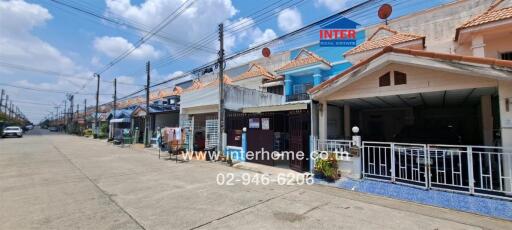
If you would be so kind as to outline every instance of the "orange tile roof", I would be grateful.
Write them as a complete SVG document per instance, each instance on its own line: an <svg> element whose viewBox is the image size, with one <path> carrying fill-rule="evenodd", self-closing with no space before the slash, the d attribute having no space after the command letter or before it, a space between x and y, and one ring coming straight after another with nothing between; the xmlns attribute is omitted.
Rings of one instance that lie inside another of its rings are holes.
<svg viewBox="0 0 512 230"><path fill-rule="evenodd" d="M193 80L193 82L191 86L184 90L185 92L194 90L202 88L204 85L200 80L196 79L197 80Z"/></svg>
<svg viewBox="0 0 512 230"><path fill-rule="evenodd" d="M231 79L228 75L224 74L223 81L226 84L232 84L232 80ZM218 85L219 82L218 78L216 79L215 80L210 82L203 86L205 87L209 87L214 85Z"/></svg>
<svg viewBox="0 0 512 230"><path fill-rule="evenodd" d="M348 51L343 55L349 55L366 51L385 47L416 40L422 39L424 43L425 36L415 35L416 34L403 33L393 30L386 26L381 26L370 36L368 40ZM383 30L387 31L393 34L393 35L387 37L381 38L375 38L378 32Z"/></svg>
<svg viewBox="0 0 512 230"><path fill-rule="evenodd" d="M277 70L278 71L282 71L298 67L312 64L317 63L323 63L329 66L332 64L323 58L308 50L304 49L302 49L294 60L288 63ZM302 52L306 53L307 57L301 57Z"/></svg>
<svg viewBox="0 0 512 230"><path fill-rule="evenodd" d="M443 60L448 61L453 61L466 62L478 64L484 64L497 67L501 67L512 68L512 61L510 61L492 58L458 55L432 52L420 50L397 48L390 46L383 49L377 53L362 61L356 64L337 75L308 90L309 94L315 93L329 86L341 78L345 76L349 73L367 64L386 53L396 53L409 55L414 56L430 58Z"/></svg>
<svg viewBox="0 0 512 230"><path fill-rule="evenodd" d="M255 77L262 76L263 78L268 80L275 79L275 76L260 65L256 63L252 63L248 70L237 77L238 78L233 79L233 82Z"/></svg>
<svg viewBox="0 0 512 230"><path fill-rule="evenodd" d="M176 86L172 88L173 89L169 88L161 90L158 92L159 98L163 98L171 96L179 96L183 92L183 88L179 87L180 86Z"/></svg>
<svg viewBox="0 0 512 230"><path fill-rule="evenodd" d="M455 41L456 40L457 41L459 37L460 31L460 30L475 26L483 25L484 24L498 21L512 18L512 7L510 7L499 9L495 9L498 4L502 2L503 1L497 1L487 10L483 13L467 21L456 29Z"/></svg>

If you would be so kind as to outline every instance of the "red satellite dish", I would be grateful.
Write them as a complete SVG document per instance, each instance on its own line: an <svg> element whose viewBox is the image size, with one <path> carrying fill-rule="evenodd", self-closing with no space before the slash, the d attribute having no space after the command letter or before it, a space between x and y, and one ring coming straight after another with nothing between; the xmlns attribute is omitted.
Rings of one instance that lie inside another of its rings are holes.
<svg viewBox="0 0 512 230"><path fill-rule="evenodd" d="M392 11L392 6L388 4L384 4L379 8L378 13L379 18L385 20L391 15Z"/></svg>
<svg viewBox="0 0 512 230"><path fill-rule="evenodd" d="M269 57L271 54L271 52L269 48L267 47L266 47L262 49L262 55L265 57Z"/></svg>

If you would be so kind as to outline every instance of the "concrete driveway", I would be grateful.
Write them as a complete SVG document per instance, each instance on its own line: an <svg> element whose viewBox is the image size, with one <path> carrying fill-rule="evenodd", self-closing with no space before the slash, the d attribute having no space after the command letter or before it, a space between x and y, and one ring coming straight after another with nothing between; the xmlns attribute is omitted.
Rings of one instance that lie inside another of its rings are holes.
<svg viewBox="0 0 512 230"><path fill-rule="evenodd" d="M510 222L476 215L400 201L315 185L307 186L286 186L273 183L269 185L245 185L236 182L233 186L217 185L216 178L218 173L232 173L237 177L249 172L214 163L195 161L183 163L159 159L156 154L141 150L121 148L96 140L50 133L42 130L36 130L20 139L13 138L0 140L0 229L485 229L512 229Z"/></svg>

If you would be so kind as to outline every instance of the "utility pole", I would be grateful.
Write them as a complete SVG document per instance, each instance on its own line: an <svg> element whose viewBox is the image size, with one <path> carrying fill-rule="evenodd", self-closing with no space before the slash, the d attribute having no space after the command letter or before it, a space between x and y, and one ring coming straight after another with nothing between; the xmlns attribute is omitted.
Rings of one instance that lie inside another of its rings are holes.
<svg viewBox="0 0 512 230"><path fill-rule="evenodd" d="M59 118L59 106L55 106L56 111L56 115L54 116L52 115L54 121L54 125L58 122ZM53 115L53 112L52 113Z"/></svg>
<svg viewBox="0 0 512 230"><path fill-rule="evenodd" d="M65 126L64 128L64 132L68 131L67 130L67 99L65 99L64 102L63 118L64 126Z"/></svg>
<svg viewBox="0 0 512 230"><path fill-rule="evenodd" d="M95 117L95 138L99 138L98 137L99 132L98 113L99 107L98 109L99 101L99 96L100 80L100 76L99 74L95 74L97 78L97 86L96 97L96 101L95 112L96 110Z"/></svg>
<svg viewBox="0 0 512 230"><path fill-rule="evenodd" d="M9 118L13 119L11 118L15 117L13 115L13 104L11 100L10 105L9 114Z"/></svg>
<svg viewBox="0 0 512 230"><path fill-rule="evenodd" d="M87 99L84 99L84 116L83 114L84 121L85 129L87 129L87 123L86 118L87 114L86 110L87 112Z"/></svg>
<svg viewBox="0 0 512 230"><path fill-rule="evenodd" d="M6 101L4 105L4 111L6 115L8 114L8 110L9 100L9 95L6 94Z"/></svg>
<svg viewBox="0 0 512 230"><path fill-rule="evenodd" d="M74 116L74 111L73 113L74 107L74 95L70 94L69 97L70 102L69 115L69 123L68 121L69 127L67 129L69 134L70 133L71 133L74 128L73 120Z"/></svg>
<svg viewBox="0 0 512 230"><path fill-rule="evenodd" d="M0 105L0 114L2 111L3 104L4 98L4 92L5 94L4 89L1 90Z"/></svg>
<svg viewBox="0 0 512 230"><path fill-rule="evenodd" d="M219 77L218 75L219 83L219 100L218 123L218 146L217 151L223 153L223 144L224 122L224 73L223 75L224 69L224 47L223 49L224 38L223 31L224 33L223 23L219 24L219 42L220 46L218 62L219 70Z"/></svg>
<svg viewBox="0 0 512 230"><path fill-rule="evenodd" d="M150 97L149 93L150 87L150 63L149 60L146 64L147 81L146 88L146 108L145 127L145 134L144 140L145 138L144 144L145 142L145 147L149 147L150 146L149 143L150 143L149 138L149 127L150 123L149 121L150 117L149 112L149 101Z"/></svg>
<svg viewBox="0 0 512 230"><path fill-rule="evenodd" d="M113 111L114 117L113 115L114 119L116 115L117 103L117 78L115 78L113 84L114 84L114 88L113 103ZM114 141L115 139L115 122L112 126L112 132L113 136L112 137Z"/></svg>

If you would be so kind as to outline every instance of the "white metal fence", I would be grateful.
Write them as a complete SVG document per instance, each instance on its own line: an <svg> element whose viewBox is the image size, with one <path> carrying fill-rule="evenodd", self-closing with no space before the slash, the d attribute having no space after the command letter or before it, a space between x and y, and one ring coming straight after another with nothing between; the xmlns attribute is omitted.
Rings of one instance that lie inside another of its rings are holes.
<svg viewBox="0 0 512 230"><path fill-rule="evenodd" d="M353 144L351 140L330 140L314 139L314 149L318 151L334 152L337 153L349 152L349 151Z"/></svg>
<svg viewBox="0 0 512 230"><path fill-rule="evenodd" d="M362 145L362 162L363 174L364 178L383 180L429 189L436 189L512 199L512 149L506 149L502 147L484 146L440 145L413 144L407 143L374 142L364 141Z"/></svg>

